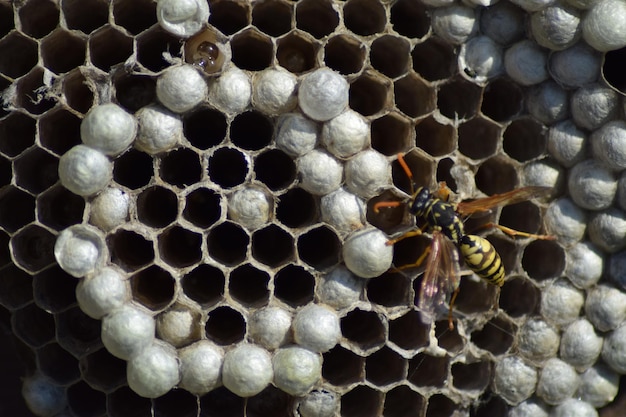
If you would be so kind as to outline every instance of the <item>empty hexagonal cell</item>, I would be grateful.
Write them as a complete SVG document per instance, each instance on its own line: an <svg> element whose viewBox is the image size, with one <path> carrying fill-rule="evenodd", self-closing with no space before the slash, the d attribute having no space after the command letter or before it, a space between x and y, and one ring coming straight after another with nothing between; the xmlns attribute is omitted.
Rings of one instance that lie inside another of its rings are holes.
<svg viewBox="0 0 626 417"><path fill-rule="evenodd" d="M394 251L393 264L401 266L414 264L431 245L431 240L425 236L418 236L409 238L403 240L394 245ZM421 283L421 279L417 280L414 280L413 283L415 294L419 294L420 290L419 286Z"/></svg>
<svg viewBox="0 0 626 417"><path fill-rule="evenodd" d="M175 226L162 232L159 236L159 250L161 259L170 265L176 267L184 267L192 265L200 261L202 257L202 253L201 249L202 243L202 235L185 229L179 226Z"/></svg>
<svg viewBox="0 0 626 417"><path fill-rule="evenodd" d="M185 198L185 207L182 214L184 219L199 227L206 228L218 221L221 215L220 195L216 192L210 189L204 188L198 188L189 193Z"/></svg>
<svg viewBox="0 0 626 417"><path fill-rule="evenodd" d="M242 341L246 332L246 324L242 315L237 311L227 306L221 306L209 312L205 328L206 334L209 339L220 345L229 345Z"/></svg>
<svg viewBox="0 0 626 417"><path fill-rule="evenodd" d="M379 348L385 341L385 327L378 314L372 311L367 311L356 309L346 314L341 320L341 331L343 336L363 350L369 350L373 348Z"/></svg>
<svg viewBox="0 0 626 417"><path fill-rule="evenodd" d="M62 9L67 25L69 29L76 29L88 34L94 30L106 24L108 19L108 3L100 0L67 0L62 3Z"/></svg>
<svg viewBox="0 0 626 417"><path fill-rule="evenodd" d="M257 111L247 111L236 116L232 121L230 127L230 137L233 143L240 148L248 150L259 150L267 146L271 141L273 134L273 123L268 117Z"/></svg>
<svg viewBox="0 0 626 417"><path fill-rule="evenodd" d="M186 116L183 120L183 124L184 134L188 141L195 147L201 150L205 150L218 145L226 138L227 128L227 123L225 115L217 110L206 108L201 108Z"/></svg>
<svg viewBox="0 0 626 417"><path fill-rule="evenodd" d="M234 36L230 42L232 53L232 61L239 69L254 71L259 71L269 67L271 63L273 55L273 46L270 38L254 29L249 29Z"/></svg>
<svg viewBox="0 0 626 417"><path fill-rule="evenodd" d="M138 302L150 309L154 311L162 310L173 301L175 290L175 279L169 272L155 265L153 265L131 276L130 280L133 293L133 298Z"/></svg>
<svg viewBox="0 0 626 417"><path fill-rule="evenodd" d="M58 342L63 348L79 358L89 352L93 351L101 346L100 331L100 320L96 320L91 318L81 311L77 305L56 315L56 326L57 324L56 338Z"/></svg>
<svg viewBox="0 0 626 417"><path fill-rule="evenodd" d="M87 113L94 104L94 94L86 81L85 76L81 73L79 69L76 69L65 75L62 85L64 96L67 104L73 109L83 114ZM60 153L64 153L75 144L80 143L65 144L65 141L62 140L58 143L68 148ZM75 137L69 137L72 141L76 139ZM40 128L40 136L41 134L41 126ZM79 133L79 126L77 131Z"/></svg>
<svg viewBox="0 0 626 417"><path fill-rule="evenodd" d="M395 320L390 320L389 325L389 341L404 350L414 350L428 345L429 341L429 334L430 326L423 323L420 317L419 312L412 310Z"/></svg>
<svg viewBox="0 0 626 417"><path fill-rule="evenodd" d="M338 255L340 251L341 244L335 232L326 226L322 226L310 230L298 237L297 247L299 256L301 260L319 270L322 270L333 266L338 263L339 259Z"/></svg>
<svg viewBox="0 0 626 417"><path fill-rule="evenodd" d="M349 98L349 102L350 108L365 116L371 116L381 111L387 107L391 100L391 82L386 79L371 73L367 73L362 75L350 85Z"/></svg>
<svg viewBox="0 0 626 417"><path fill-rule="evenodd" d="M513 277L506 281L500 292L499 301L500 308L506 312L510 316L515 318L527 315L532 315L536 310L540 302L541 292L529 279L522 277Z"/></svg>
<svg viewBox="0 0 626 417"><path fill-rule="evenodd" d="M506 192L515 188L518 182L517 173L511 163L503 158L495 157L488 160L482 163L475 175L476 185L481 191L488 195Z"/></svg>
<svg viewBox="0 0 626 417"><path fill-rule="evenodd" d="M55 325L53 316L49 313L41 309L33 303L12 312L12 326L15 333L23 342L33 348L40 347L54 339L55 333Z"/></svg>
<svg viewBox="0 0 626 417"><path fill-rule="evenodd" d="M304 226L310 224L314 219L316 215L316 200L310 193L300 188L294 188L279 196L276 211L276 217L283 225L294 228Z"/></svg>
<svg viewBox="0 0 626 417"><path fill-rule="evenodd" d="M223 298L225 285L225 277L223 271L211 265L203 264L198 266L183 276L181 283L185 295L205 307L211 306L219 301Z"/></svg>
<svg viewBox="0 0 626 417"><path fill-rule="evenodd" d="M72 147L81 143L80 136L80 126L81 120L74 114L62 108L58 108L48 112L39 119L39 138L42 146L60 156L72 148Z"/></svg>
<svg viewBox="0 0 626 417"><path fill-rule="evenodd" d="M43 224L56 230L60 231L74 224L82 222L85 205L85 200L81 197L73 193L61 186L57 185L47 190L37 197L37 219Z"/></svg>
<svg viewBox="0 0 626 417"><path fill-rule="evenodd" d="M371 147L386 156L394 155L408 148L412 138L412 133L411 124L409 120L397 113L390 113L371 122Z"/></svg>
<svg viewBox="0 0 626 417"><path fill-rule="evenodd" d="M0 304L6 308L12 310L19 308L29 303L33 300L32 280L32 276L25 272L14 265L11 264L2 269L2 279L0 279Z"/></svg>
<svg viewBox="0 0 626 417"><path fill-rule="evenodd" d="M515 120L507 126L503 134L503 149L509 156L521 162L526 162L539 156L545 152L546 148L546 138L545 134L546 130L544 126L533 119L527 118Z"/></svg>
<svg viewBox="0 0 626 417"><path fill-rule="evenodd" d="M454 126L441 124L432 117L429 117L419 122L416 126L416 138L417 146L424 150L429 154L433 156L442 156L451 153L456 147L456 138Z"/></svg>
<svg viewBox="0 0 626 417"><path fill-rule="evenodd" d="M131 189L138 189L148 184L152 178L154 173L153 166L153 161L149 154L132 149L115 159L113 173L113 177L116 183L127 187Z"/></svg>
<svg viewBox="0 0 626 417"><path fill-rule="evenodd" d="M292 236L278 226L272 224L260 230L255 231L252 237L252 256L258 261L271 267L276 267L290 261L293 257L293 247L294 240Z"/></svg>
<svg viewBox="0 0 626 417"><path fill-rule="evenodd" d="M293 397L281 390L271 385L270 385L260 393L247 399L246 408L246 412L253 416L270 415L276 417L290 417L292 405Z"/></svg>
<svg viewBox="0 0 626 417"><path fill-rule="evenodd" d="M246 258L247 248L250 238L246 232L237 224L230 222L224 222L211 230L207 238L207 243L209 254L212 258L225 265L231 266L239 264Z"/></svg>
<svg viewBox="0 0 626 417"><path fill-rule="evenodd" d="M160 162L160 175L163 180L168 183L182 188L186 186L191 185L199 181L202 175L202 169L199 157L192 149L181 148L170 152L163 156Z"/></svg>
<svg viewBox="0 0 626 417"><path fill-rule="evenodd" d="M0 40L0 55L12 58L10 59L3 59L0 63L0 72L10 78L17 78L27 73L37 64L38 56L37 57L38 49L37 44L32 40L17 32L14 32Z"/></svg>
<svg viewBox="0 0 626 417"><path fill-rule="evenodd" d="M409 38L421 38L430 32L430 19L425 5L420 2L404 2L397 2L391 6L390 21L395 32Z"/></svg>
<svg viewBox="0 0 626 417"><path fill-rule="evenodd" d="M413 64L413 69L424 79L430 81L435 81L447 79L452 75L452 68L455 68L456 56L452 47L447 43L435 37L431 37L425 41L416 45L411 53Z"/></svg>
<svg viewBox="0 0 626 417"><path fill-rule="evenodd" d="M175 390L171 390L167 393L153 400L153 411L155 416L168 417L190 417L199 415L197 397L189 392L182 389Z"/></svg>
<svg viewBox="0 0 626 417"><path fill-rule="evenodd" d="M43 113L55 106L56 99L47 96L41 91L47 91L48 88L44 79L44 70L40 67L36 67L17 82L15 105L32 114L38 115Z"/></svg>
<svg viewBox="0 0 626 417"><path fill-rule="evenodd" d="M277 40L276 59L281 66L292 73L299 74L310 70L314 68L316 63L316 55L319 47L314 40L307 34L297 30L291 32L282 38Z"/></svg>
<svg viewBox="0 0 626 417"><path fill-rule="evenodd" d="M154 260L154 249L152 241L135 231L121 229L107 237L107 244L111 254L111 261L128 271L136 270L150 263Z"/></svg>
<svg viewBox="0 0 626 417"><path fill-rule="evenodd" d="M418 117L432 112L436 107L436 95L435 90L413 72L412 72L402 78L394 81L394 99L396 107L405 114L410 117Z"/></svg>
<svg viewBox="0 0 626 417"><path fill-rule="evenodd" d="M158 72L171 66L170 62L164 58L164 52L179 58L182 54L182 45L179 38L156 25L137 36L136 41L136 50L138 62L147 69L154 72Z"/></svg>
<svg viewBox="0 0 626 417"><path fill-rule="evenodd" d="M383 393L370 387L362 385L359 385L341 396L341 408L342 416L349 417L372 417L376 416L383 402Z"/></svg>
<svg viewBox="0 0 626 417"><path fill-rule="evenodd" d="M15 179L17 184L25 189L34 193L40 193L55 183L58 179L58 158L40 148L33 148L20 155L14 162Z"/></svg>
<svg viewBox="0 0 626 417"><path fill-rule="evenodd" d="M34 214L35 200L33 196L13 186L9 186L1 190L0 195L0 226L9 232L13 232L33 221L35 218Z"/></svg>
<svg viewBox="0 0 626 417"><path fill-rule="evenodd" d="M293 12L292 5L282 0L271 0L259 3L253 5L252 14L252 25L261 31L271 36L277 37L286 33L291 29L291 24Z"/></svg>
<svg viewBox="0 0 626 417"><path fill-rule="evenodd" d="M110 417L121 417L151 415L152 411L152 403L150 399L142 397L132 391L128 386L124 386L107 396L107 411Z"/></svg>
<svg viewBox="0 0 626 417"><path fill-rule="evenodd" d="M475 391L473 390L481 391L487 388L491 374L491 363L486 361L485 361L466 364L462 363L454 363L451 367L451 372L454 386L459 389L464 390Z"/></svg>
<svg viewBox="0 0 626 417"><path fill-rule="evenodd" d="M464 119L471 119L477 112L481 97L481 88L474 84L462 79L458 79L440 86L437 96L437 107L442 114L451 120Z"/></svg>
<svg viewBox="0 0 626 417"><path fill-rule="evenodd" d="M126 362L111 355L106 349L102 348L81 358L80 363L81 374L83 379L91 386L96 389L105 392L110 392L126 383Z"/></svg>
<svg viewBox="0 0 626 417"><path fill-rule="evenodd" d="M76 299L75 292L78 280L61 269L56 265L37 274L33 278L32 289L35 302L38 306L47 311L53 313L59 312L65 310L76 303Z"/></svg>
<svg viewBox="0 0 626 417"><path fill-rule="evenodd" d="M483 313L491 310L495 307L497 300L497 290L496 286L489 284L482 280L461 280L459 292L454 309L466 314L479 313Z"/></svg>
<svg viewBox="0 0 626 417"><path fill-rule="evenodd" d="M409 360L407 380L417 386L443 387L448 377L449 359L446 357L436 357L423 353L421 353Z"/></svg>
<svg viewBox="0 0 626 417"><path fill-rule="evenodd" d="M8 33L15 28L15 19L13 15L13 4L9 3L2 3L0 6L0 38L2 38Z"/></svg>
<svg viewBox="0 0 626 417"><path fill-rule="evenodd" d="M209 415L214 415L235 416L244 415L244 408L246 405L246 400L233 393L226 388L222 386L199 398L201 410ZM218 4L229 3L227 2L219 2Z"/></svg>
<svg viewBox="0 0 626 417"><path fill-rule="evenodd" d="M427 407L426 413L426 417L436 417L451 416L457 410L458 406L453 400L447 397L443 394L436 394L429 397Z"/></svg>
<svg viewBox="0 0 626 417"><path fill-rule="evenodd" d="M366 57L366 46L358 39L348 35L342 34L329 38L324 47L324 63L330 68L344 75L358 73L363 68Z"/></svg>
<svg viewBox="0 0 626 417"><path fill-rule="evenodd" d="M247 264L237 268L230 273L229 280L229 292L232 297L247 307L258 307L266 304L269 298L269 292L268 285L270 278L268 273L249 264Z"/></svg>
<svg viewBox="0 0 626 417"><path fill-rule="evenodd" d="M384 386L394 382L400 381L405 378L407 361L397 353L385 346L367 357L365 367L367 380L379 386Z"/></svg>
<svg viewBox="0 0 626 417"><path fill-rule="evenodd" d="M105 394L90 387L87 383L81 381L67 388L67 398L69 409L72 410L72 414L78 417L90 417L102 415L106 414L106 398Z"/></svg>
<svg viewBox="0 0 626 417"><path fill-rule="evenodd" d="M523 93L520 87L509 79L498 79L491 82L485 89L483 94L481 110L483 114L495 121L500 122L509 120L522 111L523 107Z"/></svg>
<svg viewBox="0 0 626 417"><path fill-rule="evenodd" d="M563 248L554 241L542 240L535 240L525 247L522 259L522 267L531 278L541 280L559 276L563 271L565 264L565 256Z"/></svg>
<svg viewBox="0 0 626 417"><path fill-rule="evenodd" d="M231 148L220 148L214 152L209 159L208 168L208 173L210 180L224 188L231 188L244 182L249 170L249 163L247 157L238 150Z"/></svg>
<svg viewBox="0 0 626 417"><path fill-rule="evenodd" d="M450 330L448 320L443 320L435 322L435 336L437 339L437 344L451 354L459 352L463 349L464 345L464 340L460 335L457 328Z"/></svg>
<svg viewBox="0 0 626 417"><path fill-rule="evenodd" d="M474 410L476 417L488 417L493 416L506 415L510 410L510 406L506 403L504 399L496 395L489 395L489 391L487 391L484 396L486 401L480 403Z"/></svg>
<svg viewBox="0 0 626 417"><path fill-rule="evenodd" d="M11 183L12 177L12 173L11 162L7 159L4 156L0 155L0 186L2 187Z"/></svg>
<svg viewBox="0 0 626 417"><path fill-rule="evenodd" d="M339 16L331 1L327 0L302 0L296 6L296 27L310 34L314 37L318 39L331 34L339 24Z"/></svg>
<svg viewBox="0 0 626 417"><path fill-rule="evenodd" d="M503 207L502 208L499 220L499 224L510 228L514 230L531 233L537 233L542 225L541 210L530 201L526 201L516 204Z"/></svg>
<svg viewBox="0 0 626 417"><path fill-rule="evenodd" d="M471 334L471 341L478 347L488 351L495 355L499 355L505 353L512 345L514 341L517 326L508 319L503 316L499 317L495 317L486 323L482 329L476 331Z"/></svg>
<svg viewBox="0 0 626 417"><path fill-rule="evenodd" d="M124 62L133 52L133 39L122 33L116 29L110 26L105 26L90 36L89 41L90 59L93 64L107 73L113 65Z"/></svg>
<svg viewBox="0 0 626 417"><path fill-rule="evenodd" d="M343 10L344 14L344 23L347 29L358 35L367 36L382 32L386 26L387 20L384 5L375 0L350 0L345 3ZM372 59L372 64L376 69L376 65ZM375 49L373 45L371 49Z"/></svg>
<svg viewBox="0 0 626 417"><path fill-rule="evenodd" d="M457 186L455 178L453 177L451 173L455 163L453 159L449 157L441 159L437 162L437 170L436 174L437 182L445 182L447 187L451 189L453 192L457 192Z"/></svg>
<svg viewBox="0 0 626 417"><path fill-rule="evenodd" d="M282 301L293 307L304 306L313 300L314 294L315 280L313 275L300 266L292 265L288 265L277 272L274 278L274 295Z"/></svg>
<svg viewBox="0 0 626 417"><path fill-rule="evenodd" d="M409 387L405 385L400 385L387 392L385 396L385 400L383 412L385 416L392 417L401 417L413 415L423 415L426 400L418 392L414 391Z"/></svg>
<svg viewBox="0 0 626 417"><path fill-rule="evenodd" d="M56 237L46 229L36 225L30 225L18 231L12 238L11 244L14 261L23 268L31 272L36 272L55 262L54 260L53 249Z"/></svg>
<svg viewBox="0 0 626 417"><path fill-rule="evenodd" d="M158 186L153 186L142 191L137 198L137 218L143 223L149 226L157 228L161 228L171 224L177 218L178 212L178 202L177 195L172 191L166 188Z"/></svg>
<svg viewBox="0 0 626 417"><path fill-rule="evenodd" d="M116 24L123 27L132 34L136 35L148 28L157 23L156 14L156 4L149 0L113 0L113 17Z"/></svg>
<svg viewBox="0 0 626 417"><path fill-rule="evenodd" d="M402 223L406 221L406 207L401 204L397 207L392 207L376 212L374 209L374 205L380 202L400 202L404 201L404 198L391 190L387 190L378 196L374 197L368 201L367 208L367 219L372 225L390 235L396 233L400 227L405 227ZM394 248L394 255L396 251Z"/></svg>
<svg viewBox="0 0 626 417"><path fill-rule="evenodd" d="M246 2L220 1L211 3L211 14L208 22L214 26L226 35L231 35L239 31L249 24L250 8L250 4Z"/></svg>
<svg viewBox="0 0 626 417"><path fill-rule="evenodd" d="M77 359L56 343L50 343L41 348L37 352L37 356L39 368L41 372L55 382L61 385L66 385L80 378L80 373Z"/></svg>
<svg viewBox="0 0 626 417"><path fill-rule="evenodd" d="M371 302L388 307L401 306L409 304L411 284L410 280L402 274L398 273L386 273L381 276L367 280L367 299Z"/></svg>
<svg viewBox="0 0 626 417"><path fill-rule="evenodd" d="M0 152L9 157L15 157L34 144L36 129L36 120L22 112L12 112L5 118L0 121Z"/></svg>
<svg viewBox="0 0 626 417"><path fill-rule="evenodd" d="M150 104L156 99L156 81L154 78L144 75L121 73L116 76L113 81L115 86L115 95L119 105L133 113Z"/></svg>
<svg viewBox="0 0 626 417"><path fill-rule="evenodd" d="M65 73L85 63L86 49L86 40L83 36L79 36L66 30L60 28L47 37L41 42L41 53L43 60L44 66L57 74Z"/></svg>
<svg viewBox="0 0 626 417"><path fill-rule="evenodd" d="M254 170L256 179L268 186L272 190L276 190L284 188L292 184L296 176L296 168L294 160L282 151L277 149L270 149L257 156L254 163Z"/></svg>
<svg viewBox="0 0 626 417"><path fill-rule="evenodd" d="M330 383L337 386L347 385L354 382L360 381L364 375L364 358L338 345L337 345L329 351L323 354L322 376Z"/></svg>
<svg viewBox="0 0 626 417"><path fill-rule="evenodd" d="M477 117L462 124L458 127L458 147L460 152L472 159L482 159L491 156L496 152L500 137L501 132L499 126L492 122L483 118Z"/></svg>

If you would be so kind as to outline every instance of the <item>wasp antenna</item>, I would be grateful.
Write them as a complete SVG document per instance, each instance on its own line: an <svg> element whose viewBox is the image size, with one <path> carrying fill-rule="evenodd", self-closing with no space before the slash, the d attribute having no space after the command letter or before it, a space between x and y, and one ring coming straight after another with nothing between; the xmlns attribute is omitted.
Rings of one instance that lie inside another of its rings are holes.
<svg viewBox="0 0 626 417"><path fill-rule="evenodd" d="M411 186L411 195L415 193L416 185L413 178L413 175L405 160L404 159L404 155L400 153L397 156L398 161L405 173L408 178L409 178Z"/></svg>

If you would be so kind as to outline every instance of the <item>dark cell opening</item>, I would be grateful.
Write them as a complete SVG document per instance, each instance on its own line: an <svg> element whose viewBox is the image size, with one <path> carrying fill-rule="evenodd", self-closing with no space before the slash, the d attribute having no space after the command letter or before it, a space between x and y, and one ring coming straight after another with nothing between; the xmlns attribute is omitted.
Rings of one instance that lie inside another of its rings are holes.
<svg viewBox="0 0 626 417"><path fill-rule="evenodd" d="M109 249L111 253L111 261L128 271L136 270L152 262L154 258L154 252L153 243L141 235L135 232L127 230L120 230L108 237L107 241Z"/></svg>
<svg viewBox="0 0 626 417"><path fill-rule="evenodd" d="M269 292L268 285L270 278L268 273L258 269L249 264L237 268L231 272L229 279L229 290L231 295L237 300L248 307L259 307L265 305L269 298Z"/></svg>
<svg viewBox="0 0 626 417"><path fill-rule="evenodd" d="M242 341L246 331L246 324L244 319L240 313L230 307L225 306L217 308L209 313L205 329L208 338L220 345L229 345Z"/></svg>
<svg viewBox="0 0 626 417"><path fill-rule="evenodd" d="M239 264L246 258L247 248L250 238L240 226L230 222L226 222L217 226L211 230L207 238L209 255L216 260L224 265L233 266Z"/></svg>
<svg viewBox="0 0 626 417"><path fill-rule="evenodd" d="M339 251L341 244L336 234L329 228L323 226L318 228L313 229L302 235L298 239L297 247L300 258L306 263L319 270L322 270L333 266L339 262Z"/></svg>
<svg viewBox="0 0 626 417"><path fill-rule="evenodd" d="M154 265L133 275L130 279L133 292L133 298L138 302L150 309L154 311L161 310L172 302L175 292L175 279L168 272L157 266Z"/></svg>
<svg viewBox="0 0 626 417"><path fill-rule="evenodd" d="M276 149L271 149L257 156L254 164L254 168L256 179L268 186L273 191L285 188L293 182L296 176L296 166L292 159L286 154L280 150Z"/></svg>
<svg viewBox="0 0 626 417"><path fill-rule="evenodd" d="M223 141L226 136L227 128L227 122L224 114L216 110L203 108L191 114L183 119L183 127L185 136L193 146L201 150L205 150L218 145Z"/></svg>
<svg viewBox="0 0 626 417"><path fill-rule="evenodd" d="M273 133L273 125L270 119L261 113L256 111L250 111L239 114L235 117L231 123L230 130L230 137L233 143L240 148L247 150L260 150L267 146L271 141Z"/></svg>
<svg viewBox="0 0 626 417"><path fill-rule="evenodd" d="M199 157L192 149L182 149L174 150L163 156L160 167L160 175L162 179L168 183L182 188L196 183L200 181L202 174L202 169Z"/></svg>
<svg viewBox="0 0 626 417"><path fill-rule="evenodd" d="M279 199L276 210L276 216L279 221L286 226L294 228L301 227L310 224L313 220L316 214L316 205L315 198L308 192L300 188L294 188L279 197Z"/></svg>
<svg viewBox="0 0 626 417"><path fill-rule="evenodd" d="M310 273L300 266L288 265L277 273L274 278L274 295L279 299L293 307L304 306L313 300L314 295L315 279Z"/></svg>
<svg viewBox="0 0 626 417"><path fill-rule="evenodd" d="M185 294L192 299L206 307L216 303L223 297L225 285L225 277L223 272L219 269L210 265L202 264L197 267L187 274L182 279L182 287Z"/></svg>
<svg viewBox="0 0 626 417"><path fill-rule="evenodd" d="M232 148L220 148L209 158L208 171L210 179L215 183L225 188L230 188L243 183L247 175L249 167L247 157L237 150Z"/></svg>
<svg viewBox="0 0 626 417"><path fill-rule="evenodd" d="M113 179L119 184L134 190L142 187L148 184L152 178L153 174L153 161L150 155L133 149L131 149L115 159L113 174Z"/></svg>

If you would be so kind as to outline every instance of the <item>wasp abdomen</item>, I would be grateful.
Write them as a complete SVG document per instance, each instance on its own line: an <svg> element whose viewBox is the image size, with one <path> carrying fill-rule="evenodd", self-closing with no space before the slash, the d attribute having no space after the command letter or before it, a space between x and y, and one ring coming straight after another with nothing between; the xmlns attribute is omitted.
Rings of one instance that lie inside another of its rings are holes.
<svg viewBox="0 0 626 417"><path fill-rule="evenodd" d="M501 258L492 244L484 238L474 235L463 235L458 242L461 253L464 258L467 265L473 272L493 285L502 286L504 282L505 270Z"/></svg>

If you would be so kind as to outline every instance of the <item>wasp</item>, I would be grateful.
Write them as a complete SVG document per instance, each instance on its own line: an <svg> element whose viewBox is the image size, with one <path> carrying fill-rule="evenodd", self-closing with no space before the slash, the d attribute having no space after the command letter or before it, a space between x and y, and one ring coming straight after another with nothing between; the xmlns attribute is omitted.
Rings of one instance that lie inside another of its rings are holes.
<svg viewBox="0 0 626 417"><path fill-rule="evenodd" d="M387 244L392 245L405 238L422 234L426 231L432 236L430 245L415 263L394 268L400 270L421 266L426 261L419 297L416 304L418 309L431 320L434 315L435 309L444 304L449 293L450 297L448 320L450 330L454 328L452 316L454 303L459 291L461 272L459 253L470 270L490 284L500 287L504 284L505 271L501 257L491 243L481 236L466 233L464 229L464 221L475 213L486 212L495 207L518 203L534 198L548 196L552 191L550 187L529 186L471 201L464 201L454 204L449 201L451 191L441 182L438 190L432 193L427 187L418 187L414 181L412 173L401 154L398 154L398 161L410 181L411 195L409 201L384 201L376 203L373 208L377 214L381 209L395 207L405 204L410 212L423 227L413 229L394 239L389 240ZM553 240L553 236L533 234L514 230L498 224L489 223L483 227L496 227L508 235L540 239Z"/></svg>

